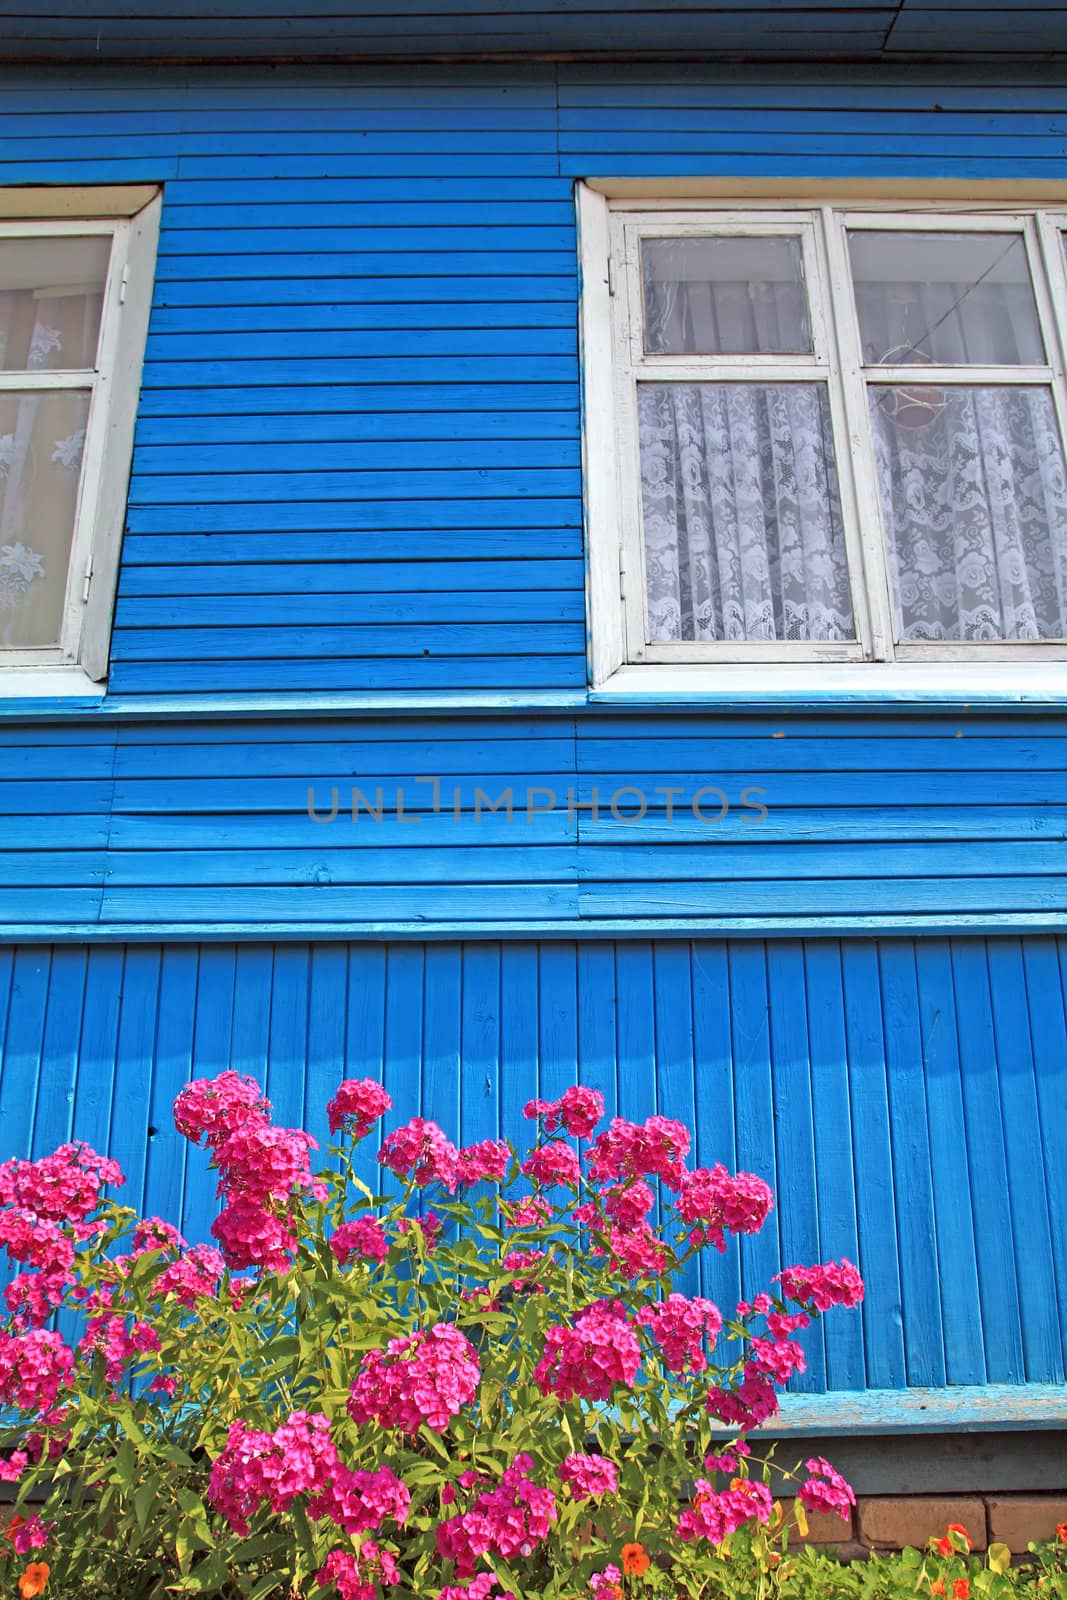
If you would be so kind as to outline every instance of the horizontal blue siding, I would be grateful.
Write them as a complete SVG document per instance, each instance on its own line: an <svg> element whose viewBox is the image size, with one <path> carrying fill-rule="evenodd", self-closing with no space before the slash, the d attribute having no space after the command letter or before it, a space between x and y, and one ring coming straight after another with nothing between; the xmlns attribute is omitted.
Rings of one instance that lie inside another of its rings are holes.
<svg viewBox="0 0 1067 1600"><path fill-rule="evenodd" d="M0 725L0 931L157 937L160 927L211 938L219 928L370 933L609 929L620 933L684 925L750 930L891 927L1042 927L1062 923L1067 907L1067 737L1061 717L711 715L623 715L589 711L577 714L338 719ZM448 629L436 590L409 605L412 632L433 638ZM251 608L245 598L186 600L209 655L213 607L232 602L237 621ZM314 616L323 596L276 596L283 616ZM374 592L348 597L365 624L327 633L372 634ZM519 647L528 630L521 607L509 607L511 646ZM546 651L574 624L539 624ZM512 591L471 597L500 608ZM232 646L253 629L219 629ZM168 607L170 599L144 596L139 606ZM512 810L490 810L510 790Z"/></svg>
<svg viewBox="0 0 1067 1600"><path fill-rule="evenodd" d="M808 1391L1063 1382L1067 1289L1067 1051L1064 940L661 941L657 942L168 946L0 948L0 1118L8 1151L39 1155L73 1135L111 1152L127 1171L129 1203L177 1219L191 1237L206 1237L215 1201L202 1156L174 1134L169 1103L188 1077L235 1067L265 1082L280 1121L305 1124L325 1140L324 1103L342 1075L381 1077L395 1099L395 1119L429 1115L465 1142L505 1133L522 1140L521 1104L581 1080L604 1091L610 1113L675 1115L697 1130L694 1160L753 1169L774 1186L779 1203L765 1232L722 1259L713 1255L688 1282L730 1306L784 1264L847 1255L862 1267L868 1294L861 1316L837 1314L808 1335L809 1370L796 1387Z"/></svg>
<svg viewBox="0 0 1067 1600"><path fill-rule="evenodd" d="M379 68L104 68L90 79L42 69L6 70L0 126L0 182L11 184L157 180L165 184L162 230L113 643L110 692L125 699L295 693L581 693L586 684L581 519L575 176L1061 177L1067 148L1062 67L810 66L803 68L544 63ZM443 7L421 2L396 13L398 31L452 29L459 44L501 27L519 49L532 26L554 30L635 29L669 49L667 27L765 34L780 51L797 27L816 45L836 30L930 28L976 33L965 7L777 5L765 8L603 6ZM53 8L7 19L6 36L123 39L138 49L173 26L144 6L112 7L110 23L58 0ZM186 3L196 25L260 45L270 8ZM345 1L322 10L329 37L372 39L384 20ZM285 36L296 40L301 19L285 13Z"/></svg>

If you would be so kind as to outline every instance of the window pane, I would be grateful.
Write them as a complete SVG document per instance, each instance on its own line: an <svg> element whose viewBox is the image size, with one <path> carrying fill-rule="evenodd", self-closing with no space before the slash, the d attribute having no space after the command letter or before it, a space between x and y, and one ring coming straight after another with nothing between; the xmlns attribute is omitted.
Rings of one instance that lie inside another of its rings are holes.
<svg viewBox="0 0 1067 1600"><path fill-rule="evenodd" d="M827 394L821 384L700 384L639 384L638 391L644 546L650 642L852 640L854 630Z"/></svg>
<svg viewBox="0 0 1067 1600"><path fill-rule="evenodd" d="M1067 474L1051 394L1043 387L927 387L908 390L873 385L870 392L881 494L900 639L907 641L1035 640L1067 637Z"/></svg>
<svg viewBox="0 0 1067 1600"><path fill-rule="evenodd" d="M111 246L111 235L98 236L0 239L0 370L82 370L95 368L102 300Z"/></svg>
<svg viewBox="0 0 1067 1600"><path fill-rule="evenodd" d="M867 364L925 362L940 364L1043 364L1045 357L1023 239L1017 234L862 231L851 232L849 242L864 359Z"/></svg>
<svg viewBox="0 0 1067 1600"><path fill-rule="evenodd" d="M641 248L645 319L645 349L651 353L791 353L811 351L800 241L793 236L772 237L725 237L644 239Z"/></svg>
<svg viewBox="0 0 1067 1600"><path fill-rule="evenodd" d="M89 401L87 391L53 390L19 394L0 394L0 649L26 649L56 646L59 642Z"/></svg>

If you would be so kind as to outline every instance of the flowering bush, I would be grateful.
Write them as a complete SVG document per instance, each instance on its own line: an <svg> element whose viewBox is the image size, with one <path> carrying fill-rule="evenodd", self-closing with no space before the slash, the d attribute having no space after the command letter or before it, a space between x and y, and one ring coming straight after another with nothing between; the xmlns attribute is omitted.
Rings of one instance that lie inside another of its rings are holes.
<svg viewBox="0 0 1067 1600"><path fill-rule="evenodd" d="M373 1081L345 1081L328 1106L335 1165L315 1176L310 1135L276 1125L258 1084L231 1071L183 1088L173 1110L180 1133L209 1152L223 1205L208 1243L187 1244L164 1218L139 1218L102 1195L123 1180L114 1162L74 1143L41 1160L0 1165L0 1242L17 1265L0 1339L0 1473L18 1496L0 1555L3 1592L133 1600L180 1593L249 1600L286 1596L373 1600L390 1593L446 1600L569 1600L581 1593L616 1600L631 1586L700 1596L736 1534L757 1542L782 1515L753 1465L746 1434L776 1411L776 1387L805 1366L800 1336L815 1316L862 1300L862 1280L848 1261L791 1266L764 1292L730 1312L674 1288L678 1273L699 1251L760 1230L773 1205L770 1189L755 1175L686 1166L690 1135L681 1123L656 1115L641 1125L617 1118L596 1134L604 1102L586 1087L526 1107L539 1138L523 1157L500 1139L457 1148L433 1122L417 1118L385 1135L379 1153L384 1193L372 1194L353 1169L354 1147L390 1108L389 1095ZM814 1457L798 1473L797 1504L847 1516L853 1493L829 1463Z"/></svg>

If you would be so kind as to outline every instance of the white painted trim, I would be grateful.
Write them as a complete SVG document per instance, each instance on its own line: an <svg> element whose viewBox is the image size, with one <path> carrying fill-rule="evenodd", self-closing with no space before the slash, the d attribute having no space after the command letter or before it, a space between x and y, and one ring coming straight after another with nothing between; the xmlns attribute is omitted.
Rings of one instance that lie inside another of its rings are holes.
<svg viewBox="0 0 1067 1600"><path fill-rule="evenodd" d="M0 653L0 694L4 696L99 693L98 681L106 677L110 628L124 519L141 369L151 301L161 202L158 189L139 185L125 190L107 189L104 215L57 219L54 207L39 219L0 223L0 237L64 238L92 234L112 236L95 369L81 372L56 371L0 373L0 391L77 389L88 391L90 398L59 645L53 651ZM91 191L72 191L71 206L82 207ZM7 191L0 189L0 217ZM47 680L67 687L40 687ZM70 663L48 668L38 662Z"/></svg>
<svg viewBox="0 0 1067 1600"><path fill-rule="evenodd" d="M125 185L75 186L0 186L0 217L26 219L33 231L42 219L53 218L93 219L132 216L146 206L158 192L158 185Z"/></svg>
<svg viewBox="0 0 1067 1600"><path fill-rule="evenodd" d="M580 284L579 326L582 384L582 457L584 490L583 513L585 527L587 647L590 682L595 686L608 678L625 660L620 588L621 554L612 363L612 324L609 277L609 214L607 202L581 182L576 189Z"/></svg>
<svg viewBox="0 0 1067 1600"><path fill-rule="evenodd" d="M103 412L100 435L100 460L89 510L91 516L93 577L82 621L79 660L93 680L103 680L107 675L111 625L117 582L145 345L152 299L162 199L158 194L123 229L124 256L113 268L114 282L108 290L116 296L102 337L100 383L97 403ZM120 280L125 299L119 304Z"/></svg>
<svg viewBox="0 0 1067 1600"><path fill-rule="evenodd" d="M6 668L0 673L0 701L33 698L91 697L98 702L104 692L102 686L89 677L80 666L55 664L46 666L23 665Z"/></svg>
<svg viewBox="0 0 1067 1600"><path fill-rule="evenodd" d="M1055 663L1047 660L1024 663L998 661L874 662L811 665L772 663L757 666L741 664L625 665L599 686L591 699L608 701L616 697L656 700L760 699L848 701L868 697L939 704L949 699L958 704L1004 703L1031 700L1067 706L1067 659Z"/></svg>

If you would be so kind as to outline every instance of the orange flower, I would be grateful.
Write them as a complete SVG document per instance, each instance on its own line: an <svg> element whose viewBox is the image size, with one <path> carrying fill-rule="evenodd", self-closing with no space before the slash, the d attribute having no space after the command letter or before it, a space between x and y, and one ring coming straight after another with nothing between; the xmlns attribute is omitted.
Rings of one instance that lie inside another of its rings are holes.
<svg viewBox="0 0 1067 1600"><path fill-rule="evenodd" d="M32 1600L36 1597L42 1595L46 1587L50 1573L50 1566L44 1562L35 1562L28 1565L18 1581L18 1587L22 1600Z"/></svg>
<svg viewBox="0 0 1067 1600"><path fill-rule="evenodd" d="M944 1581L940 1579L931 1582L931 1596L944 1596L946 1592Z"/></svg>
<svg viewBox="0 0 1067 1600"><path fill-rule="evenodd" d="M1061 1543L1067 1545L1067 1520L1057 1525L1056 1530L1056 1536Z"/></svg>
<svg viewBox="0 0 1067 1600"><path fill-rule="evenodd" d="M12 1517L8 1523L6 1531L6 1537L13 1542L18 1529L24 1524L25 1519L16 1514Z"/></svg>
<svg viewBox="0 0 1067 1600"><path fill-rule="evenodd" d="M968 1579L960 1579L953 1582L952 1591L952 1600L969 1600L970 1594L970 1587Z"/></svg>
<svg viewBox="0 0 1067 1600"><path fill-rule="evenodd" d="M964 1540L968 1552L971 1548L971 1542L967 1531L961 1524L948 1524L946 1534L937 1543L938 1553L944 1557L948 1557L956 1553L956 1547L954 1543L947 1535L955 1533Z"/></svg>
<svg viewBox="0 0 1067 1600"><path fill-rule="evenodd" d="M642 1544L636 1542L623 1545L621 1555L624 1574L640 1576L646 1572L650 1564L650 1559Z"/></svg>

